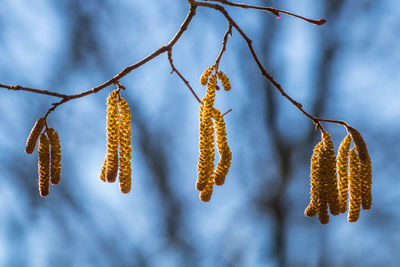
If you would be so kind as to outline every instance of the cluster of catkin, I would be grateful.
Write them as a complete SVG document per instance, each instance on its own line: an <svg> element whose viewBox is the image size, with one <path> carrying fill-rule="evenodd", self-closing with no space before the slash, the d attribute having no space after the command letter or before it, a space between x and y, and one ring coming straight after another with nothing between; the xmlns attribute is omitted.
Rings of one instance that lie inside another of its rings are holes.
<svg viewBox="0 0 400 267"><path fill-rule="evenodd" d="M131 114L126 100L121 97L119 88L111 92L107 100L107 152L104 161L100 177L101 181L115 182L117 177L118 171L119 169L119 177L120 189L122 193L129 193L131 189L131 149L132 151L131 142Z"/></svg>
<svg viewBox="0 0 400 267"><path fill-rule="evenodd" d="M38 153L38 169L39 179L38 181L40 194L43 198L49 194L49 187L50 183L56 185L60 182L61 172L61 150L58 133L52 128L47 128L46 121L44 118L39 118L32 129L26 143L25 150L26 154L32 154L36 146L38 140L39 138ZM46 125L46 129L42 134L42 132Z"/></svg>
<svg viewBox="0 0 400 267"><path fill-rule="evenodd" d="M311 196L310 202L305 211L305 215L311 217L318 214L320 223L326 225L329 221L328 206L331 214L335 216L346 212L349 205L348 218L348 222L356 222L359 217L361 204L364 210L370 209L372 204L371 188L372 182L372 173L370 157L365 143L360 133L355 128L347 127L348 134L340 144L337 157L336 158L333 145L330 135L326 131L322 132L322 140L315 146L311 160L310 180L311 188L310 192ZM354 143L354 147L350 149L352 139Z"/></svg>
<svg viewBox="0 0 400 267"><path fill-rule="evenodd" d="M206 93L200 105L199 118L200 123L199 130L200 135L199 148L200 152L198 164L198 176L196 184L196 188L200 193L200 199L205 202L210 201L214 184L219 186L224 184L226 176L231 164L232 154L227 143L226 130L224 119L220 111L214 107L215 91L219 89L217 85L217 78L221 81L224 90L229 91L231 87L228 77L222 72L218 72L214 66L212 66L205 70L200 79L200 83L204 86L207 86ZM214 146L216 140L218 152L220 156L219 161L214 171L214 163L215 151Z"/></svg>

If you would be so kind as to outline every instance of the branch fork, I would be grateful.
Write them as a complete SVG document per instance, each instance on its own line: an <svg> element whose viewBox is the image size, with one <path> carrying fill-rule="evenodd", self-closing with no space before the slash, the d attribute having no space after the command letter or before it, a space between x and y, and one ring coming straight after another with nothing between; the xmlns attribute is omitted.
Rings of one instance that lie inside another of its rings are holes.
<svg viewBox="0 0 400 267"><path fill-rule="evenodd" d="M167 53L169 62L171 66L171 73L176 73L188 88L198 102L201 104L201 101L191 86L188 80L181 74L173 63L172 52L174 46L186 30L196 13L197 7L204 7L214 9L222 14L226 19L228 23L228 28L223 37L222 46L215 62L215 67L217 71L222 56L226 48L228 36L232 36L232 29L234 28L244 40L247 44L250 52L262 75L271 82L273 86L301 112L311 120L315 124L316 128L323 130L321 122L326 122L339 124L344 126L348 125L343 121L331 120L318 118L313 116L304 110L302 104L296 101L287 94L282 87L265 69L261 63L252 45L252 41L245 33L230 15L223 5L239 8L257 10L267 12L279 17L284 14L295 17L315 25L323 25L327 21L324 19L313 20L287 11L269 7L257 6L233 2L225 0L205 0L201 1L191 0L187 0L190 6L189 11L179 29L170 41L143 59L131 65L126 67L116 75L103 83L93 88L83 92L71 95L66 95L51 91L32 88L16 85L8 85L0 84L0 88L4 88L9 90L24 91L61 98L61 101L53 103L51 109L50 107L44 117L45 118L59 106L71 100L80 98L91 94L96 93L114 83L120 89L125 90L125 87L120 84L120 80L134 70L140 67L163 53ZM230 110L223 115L232 111Z"/></svg>

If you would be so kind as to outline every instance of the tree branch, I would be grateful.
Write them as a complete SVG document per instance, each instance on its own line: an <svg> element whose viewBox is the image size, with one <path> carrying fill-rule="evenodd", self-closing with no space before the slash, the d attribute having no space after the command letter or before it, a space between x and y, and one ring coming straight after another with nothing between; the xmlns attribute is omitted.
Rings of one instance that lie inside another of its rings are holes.
<svg viewBox="0 0 400 267"><path fill-rule="evenodd" d="M266 7L250 5L247 4L235 3L225 0L204 0L205 2L209 1L216 2L230 6L232 6L247 9L252 9L259 10L272 13L273 14L278 17L280 17L280 13L295 17L316 25L322 25L327 22L325 19L313 20L287 11L274 8L270 7Z"/></svg>
<svg viewBox="0 0 400 267"><path fill-rule="evenodd" d="M171 73L171 75L174 71L186 85L189 89L200 104L201 104L201 100L200 99L194 91L192 87L191 87L189 83L183 76L176 68L174 65L172 57L172 49L171 49L169 50L168 51L168 59L170 63L172 69Z"/></svg>
<svg viewBox="0 0 400 267"><path fill-rule="evenodd" d="M232 18L222 5L207 3L207 1L216 2L227 5L247 9L254 9L269 12L277 16L281 13L296 17L317 25L321 25L325 23L326 19L312 20L286 11L268 7L255 6L251 5L235 3L225 0L204 0L204 2L193 0L187 0L190 5L190 9L185 19L177 32L169 42L138 62L125 68L115 76L103 83L86 91L72 95L67 95L54 92L15 85L15 86L0 84L0 87L10 90L20 90L62 98L62 100L52 104L52 106L45 115L45 118L60 105L74 99L80 98L91 94L96 93L112 84L118 84L121 79L135 69L140 67L153 59L166 52L168 55L168 59L172 69L180 78L185 83L196 99L200 104L201 101L192 88L189 83L176 68L173 63L172 54L172 49L182 35L187 29L192 19L196 14L196 10L198 6L210 8L217 10L226 18L229 24L223 39L222 47L216 60L215 65L217 67L226 47L228 36L232 34L232 28L235 28L247 44L251 54L263 76L271 82L276 89L314 123L317 128L323 129L320 122L326 122L339 124L344 126L348 125L344 121L332 120L318 118L313 116L304 110L302 104L296 101L287 94L279 83L265 70L253 48L252 41Z"/></svg>
<svg viewBox="0 0 400 267"><path fill-rule="evenodd" d="M145 58L132 65L125 68L119 73L112 78L102 84L84 92L71 96L69 97L73 99L79 98L93 93L97 93L99 91L110 85L115 83L135 69L138 68L151 60L164 53L171 49L176 43L182 35L186 30L192 19L195 15L197 6L191 5L189 13L180 27L178 31L168 44L161 47Z"/></svg>
<svg viewBox="0 0 400 267"><path fill-rule="evenodd" d="M320 123L321 121L325 122L334 123L342 125L347 125L344 121L332 120L318 118L313 116L304 110L302 104L296 101L286 93L280 84L276 82L272 75L267 72L261 63L254 49L252 44L252 40L247 36L239 26L233 19L222 5L194 1L196 5L211 8L216 10L220 12L227 20L238 32L240 34L247 44L251 54L261 72L264 77L270 81L277 90L295 106L306 116L315 124L316 128L324 129ZM211 0L216 1L220 2L225 0Z"/></svg>
<svg viewBox="0 0 400 267"><path fill-rule="evenodd" d="M62 94L45 90L36 89L22 86L18 85L8 85L0 84L0 88L6 88L4 89L19 91L19 90L23 91L27 91L39 94L41 94L53 96L61 98L64 98L68 96L63 94Z"/></svg>
<svg viewBox="0 0 400 267"><path fill-rule="evenodd" d="M74 99L80 98L91 94L96 93L112 84L116 83L122 78L128 74L135 69L143 65L151 60L168 51L172 49L172 48L187 29L192 19L195 15L197 6L191 4L189 12L179 29L170 42L163 46L158 49L143 59L130 66L126 67L119 73L107 81L91 89L77 94L71 95L66 95L48 91L19 86L20 85L13 86L0 84L0 87L5 88L11 90L20 90L29 91L35 93L49 95L57 97L62 98L61 102L53 103L51 108L47 112L44 117L46 117L60 105Z"/></svg>
<svg viewBox="0 0 400 267"><path fill-rule="evenodd" d="M228 35L231 35L232 37L232 24L229 22L228 28L224 35L221 49L218 56L217 57L215 64L215 68L218 70L219 63L225 50L226 50L226 46L228 38Z"/></svg>

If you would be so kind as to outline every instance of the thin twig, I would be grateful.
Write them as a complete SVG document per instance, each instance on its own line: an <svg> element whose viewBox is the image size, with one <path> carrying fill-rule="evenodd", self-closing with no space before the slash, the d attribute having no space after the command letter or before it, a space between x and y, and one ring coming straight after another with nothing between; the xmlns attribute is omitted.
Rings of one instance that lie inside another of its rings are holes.
<svg viewBox="0 0 400 267"><path fill-rule="evenodd" d="M175 72L186 85L189 89L200 104L201 104L201 100L200 99L194 91L192 87L191 87L189 83L183 76L176 68L174 65L172 57L172 47L169 51L168 49L168 59L170 63L172 69L171 73Z"/></svg>
<svg viewBox="0 0 400 267"><path fill-rule="evenodd" d="M155 51L146 57L132 65L125 68L119 73L107 81L89 90L73 95L67 95L54 92L15 85L13 86L0 84L0 87L10 90L20 90L62 98L60 102L53 103L51 108L45 113L45 118L60 105L74 99L80 98L91 94L96 93L112 84L118 84L120 79L124 77L135 69L145 64L151 60L166 52L173 71L179 76L188 87L199 103L202 103L188 82L174 66L172 58L172 48L187 29L193 17L195 16L197 7L200 6L214 9L222 13L229 23L228 29L224 36L221 50L216 60L217 67L224 51L225 52L228 34L232 34L232 27L235 28L246 42L251 54L262 74L266 78L271 82L276 89L314 123L317 128L323 129L320 122L326 122L339 124L344 126L348 125L343 121L331 120L318 118L313 116L304 110L301 104L289 96L283 89L265 69L261 63L253 48L252 41L243 31L227 12L223 6L217 4L213 4L204 2L199 2L195 0L187 0L191 6L188 14L179 29L170 42ZM296 17L317 25L321 25L325 23L326 19L314 20L310 19L285 11L269 7L262 7L235 3L225 0L207 0L209 1L218 2L226 5L243 8L255 9L269 12L277 16L281 13Z"/></svg>
<svg viewBox="0 0 400 267"><path fill-rule="evenodd" d="M60 105L74 99L80 98L91 94L96 93L112 84L116 83L122 78L128 74L135 69L138 68L151 60L168 51L173 47L182 35L186 30L192 19L195 16L196 12L197 5L190 5L190 9L188 14L179 29L170 42L163 46L158 49L143 59L130 66L126 67L119 73L107 81L91 89L77 94L71 95L66 95L48 91L19 86L13 86L5 85L1 84L0 88L1 87L11 90L23 90L41 94L49 95L58 97L63 99L59 102L53 103L51 108L47 112L44 117L46 117Z"/></svg>
<svg viewBox="0 0 400 267"><path fill-rule="evenodd" d="M229 110L222 114L222 116L224 116L232 111L232 109L229 109Z"/></svg>
<svg viewBox="0 0 400 267"><path fill-rule="evenodd" d="M18 85L8 85L0 84L0 87L3 88L10 90L14 90L19 91L19 90L23 91L27 91L39 94L41 94L53 96L61 98L63 98L67 97L67 95L49 91L26 87Z"/></svg>
<svg viewBox="0 0 400 267"><path fill-rule="evenodd" d="M69 101L71 99L67 97L65 99L64 97L61 101L54 103L52 103L52 107L50 108L49 108L44 117L44 119L46 119L48 115L52 112L60 105L64 103Z"/></svg>
<svg viewBox="0 0 400 267"><path fill-rule="evenodd" d="M228 28L223 37L223 40L221 49L218 56L215 62L215 67L217 71L218 69L219 63L225 50L226 50L226 46L228 38L228 35L232 35L232 24L229 22Z"/></svg>
<svg viewBox="0 0 400 267"><path fill-rule="evenodd" d="M344 121L338 120L334 120L326 119L318 118L316 119L320 122L325 122L339 124L344 126L346 127L350 126Z"/></svg>
<svg viewBox="0 0 400 267"><path fill-rule="evenodd" d="M250 5L246 4L239 3L235 3L225 0L203 0L206 1L219 2L219 3L231 6L247 9L254 9L269 12L278 17L280 17L280 13L295 17L316 25L322 25L326 23L326 19L321 19L315 20L304 17L287 11L274 8L270 7L266 7Z"/></svg>
<svg viewBox="0 0 400 267"><path fill-rule="evenodd" d="M124 86L119 82L121 81L116 81L115 84L119 90L123 89L121 90L126 90L125 86Z"/></svg>
<svg viewBox="0 0 400 267"><path fill-rule="evenodd" d="M276 82L272 75L267 72L261 63L254 49L252 44L252 40L248 37L228 13L223 6L216 4L207 3L201 2L194 2L199 6L205 7L212 8L220 12L227 20L235 28L245 41L247 44L251 54L262 74L265 78L269 80L276 89L295 106L306 116L318 127L322 129L320 122L322 121L332 123L340 124L345 126L347 124L342 121L323 119L318 118L313 116L304 110L302 104L296 101L286 93L280 84Z"/></svg>
<svg viewBox="0 0 400 267"><path fill-rule="evenodd" d="M132 65L125 68L119 73L112 78L102 84L84 92L71 96L71 99L79 98L93 93L96 93L101 90L110 85L115 83L135 69L138 68L146 63L172 48L186 30L190 22L195 15L197 6L191 6L188 14L178 31L168 44L161 47L145 58Z"/></svg>

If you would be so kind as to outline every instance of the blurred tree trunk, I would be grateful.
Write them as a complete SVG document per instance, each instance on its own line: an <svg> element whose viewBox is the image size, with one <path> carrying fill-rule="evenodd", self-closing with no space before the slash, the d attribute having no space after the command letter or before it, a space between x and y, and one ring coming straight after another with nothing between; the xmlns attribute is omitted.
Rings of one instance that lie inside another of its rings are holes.
<svg viewBox="0 0 400 267"><path fill-rule="evenodd" d="M294 140L285 138L278 125L279 117L279 106L282 102L287 100L283 98L269 82L265 80L264 100L264 104L266 108L265 121L265 128L270 138L270 142L276 162L278 172L272 192L265 194L262 189L257 198L261 213L270 214L272 209L274 224L271 254L278 266L285 267L289 264L286 254L287 240L287 217L289 210L286 195L286 191L293 175L291 175L298 164L292 161L292 157L294 153L294 149L306 149L303 154L309 154L315 142L314 140L317 134L313 126L310 125L309 130L301 137ZM304 108L309 109L314 116L321 116L324 112L325 104L331 89L332 67L335 61L335 56L339 46L341 36L332 33L342 7L343 1L329 1L327 0L323 3L324 7L323 13L321 17L327 18L328 22L324 29L318 33L318 41L319 45L318 50L314 52L317 56L314 79L313 99L309 105ZM276 23L271 23L271 19L267 18L264 22L262 36L264 36L262 49L263 53L263 64L266 68L273 76L281 70L270 61L274 54L278 53L274 48L274 42L279 31ZM323 264L324 252L321 248L321 266L327 266ZM289 132L296 129L290 129L290 123L286 123ZM325 238L320 238L322 243Z"/></svg>

